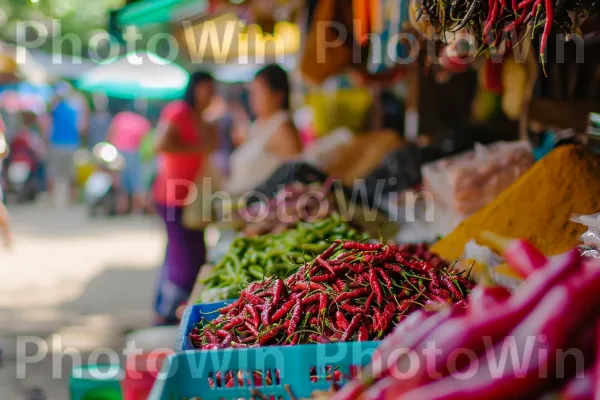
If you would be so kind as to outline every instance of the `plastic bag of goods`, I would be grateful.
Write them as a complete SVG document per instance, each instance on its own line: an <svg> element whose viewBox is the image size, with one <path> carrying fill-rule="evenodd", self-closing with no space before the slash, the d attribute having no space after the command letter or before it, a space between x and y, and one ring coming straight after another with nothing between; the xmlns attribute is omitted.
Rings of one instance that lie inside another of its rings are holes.
<svg viewBox="0 0 600 400"><path fill-rule="evenodd" d="M571 221L587 226L588 229L582 234L581 239L583 246L579 246L583 256L590 258L600 258L600 213L589 215L585 215L575 214L571 217Z"/></svg>
<svg viewBox="0 0 600 400"><path fill-rule="evenodd" d="M450 215L457 216L461 219L475 212L495 199L497 195L509 186L532 166L534 161L530 144L524 140L515 142L497 142L487 146L476 144L474 150L436 161L423 166L422 173L425 189L433 195L439 208Z"/></svg>

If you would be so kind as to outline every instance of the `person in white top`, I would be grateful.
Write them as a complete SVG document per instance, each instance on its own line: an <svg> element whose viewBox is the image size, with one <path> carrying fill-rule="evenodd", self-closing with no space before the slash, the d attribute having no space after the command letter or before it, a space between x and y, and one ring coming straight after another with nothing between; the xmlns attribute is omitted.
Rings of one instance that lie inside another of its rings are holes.
<svg viewBox="0 0 600 400"><path fill-rule="evenodd" d="M258 72L249 87L250 105L256 119L249 128L247 136L241 145L235 150L230 159L230 179L227 185L228 192L236 195L240 195L252 190L271 176L280 165L302 153L302 143L289 113L290 109L290 85L287 73L280 67L276 65L268 65Z"/></svg>

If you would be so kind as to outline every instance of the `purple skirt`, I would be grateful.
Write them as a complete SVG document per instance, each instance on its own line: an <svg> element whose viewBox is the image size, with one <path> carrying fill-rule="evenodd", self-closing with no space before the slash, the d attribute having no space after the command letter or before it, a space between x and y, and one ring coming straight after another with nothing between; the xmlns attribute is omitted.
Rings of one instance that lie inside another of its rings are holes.
<svg viewBox="0 0 600 400"><path fill-rule="evenodd" d="M155 304L155 312L161 319L160 323L173 323L177 321L175 314L177 308L183 303L187 302L199 272L206 260L206 250L204 240L204 232L200 230L191 230L186 228L182 222L183 208L156 204L157 213L161 216L165 224L167 236L167 242L164 261L157 289Z"/></svg>

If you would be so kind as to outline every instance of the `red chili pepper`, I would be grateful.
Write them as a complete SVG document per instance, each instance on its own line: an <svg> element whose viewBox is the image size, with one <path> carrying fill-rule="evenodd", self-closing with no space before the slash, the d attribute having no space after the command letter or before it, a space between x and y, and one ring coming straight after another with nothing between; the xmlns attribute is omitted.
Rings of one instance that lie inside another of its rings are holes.
<svg viewBox="0 0 600 400"><path fill-rule="evenodd" d="M247 344L245 343L250 343L256 341L257 337L257 336L252 335L248 337L241 340L241 342Z"/></svg>
<svg viewBox="0 0 600 400"><path fill-rule="evenodd" d="M397 248L392 245L385 245L383 253L377 254L368 254L363 257L365 263L377 264L396 260L395 259L395 253L397 252Z"/></svg>
<svg viewBox="0 0 600 400"><path fill-rule="evenodd" d="M339 240L335 240L334 243L319 256L320 257L324 260L328 260L335 252L339 245L341 241Z"/></svg>
<svg viewBox="0 0 600 400"><path fill-rule="evenodd" d="M291 317L289 326L287 329L287 335L291 335L295 332L298 325L300 321L302 314L302 305L300 300L297 300L293 310L292 313L292 317Z"/></svg>
<svg viewBox="0 0 600 400"><path fill-rule="evenodd" d="M378 325L378 330L381 332L385 332L388 328L394 316L395 306L393 303L388 303L385 308L380 321Z"/></svg>
<svg viewBox="0 0 600 400"><path fill-rule="evenodd" d="M262 322L265 327L269 326L270 322L270 315L272 308L272 303L268 300L265 304L265 305L261 314L261 318Z"/></svg>
<svg viewBox="0 0 600 400"><path fill-rule="evenodd" d="M497 18L501 4L499 1L494 1L493 7L488 18L484 27L483 33L483 37L486 38Z"/></svg>
<svg viewBox="0 0 600 400"><path fill-rule="evenodd" d="M273 297L272 301L275 305L279 304L284 286L284 282L280 279L277 279L273 287Z"/></svg>
<svg viewBox="0 0 600 400"><path fill-rule="evenodd" d="M331 341L328 337L323 335L311 334L310 337L311 340L320 344L326 344L331 343Z"/></svg>
<svg viewBox="0 0 600 400"><path fill-rule="evenodd" d="M206 344L208 345L203 345L201 348L201 350L215 350L220 349L220 346L216 344Z"/></svg>
<svg viewBox="0 0 600 400"><path fill-rule="evenodd" d="M384 266L385 268L390 270L399 274L403 274L405 272L403 268L399 266L394 264L390 264L386 263Z"/></svg>
<svg viewBox="0 0 600 400"><path fill-rule="evenodd" d="M340 278L337 278L336 282L337 286L338 287L339 287L341 291L345 291L348 285L347 284L347 283Z"/></svg>
<svg viewBox="0 0 600 400"><path fill-rule="evenodd" d="M372 289L376 296L376 299L377 303L381 305L383 298L382 291L378 280L377 275L374 269L371 269L370 274L369 281Z"/></svg>
<svg viewBox="0 0 600 400"><path fill-rule="evenodd" d="M259 336L259 344L261 345L265 345L279 334L279 332L283 329L283 325L279 325L274 327L269 331L265 334L261 336Z"/></svg>
<svg viewBox="0 0 600 400"><path fill-rule="evenodd" d="M509 32L519 27L524 21L528 13L525 9L519 17L504 28L504 32Z"/></svg>
<svg viewBox="0 0 600 400"><path fill-rule="evenodd" d="M328 301L328 297L325 293L321 293L319 299L319 305L320 313L321 315L325 315L327 311Z"/></svg>
<svg viewBox="0 0 600 400"><path fill-rule="evenodd" d="M549 35L551 31L554 18L554 4L552 0L545 0L546 19L543 32L540 41L540 57L542 60L542 66L544 66L545 58L545 52Z"/></svg>
<svg viewBox="0 0 600 400"><path fill-rule="evenodd" d="M232 348L247 348L250 347L246 344L239 343L235 342L232 342L231 345Z"/></svg>
<svg viewBox="0 0 600 400"><path fill-rule="evenodd" d="M317 303L310 305L305 311L306 313L310 313L314 315L318 314L319 312L319 307Z"/></svg>
<svg viewBox="0 0 600 400"><path fill-rule="evenodd" d="M229 323L227 323L221 328L224 330L229 330L239 325L243 324L244 320L244 318L240 316L233 318Z"/></svg>
<svg viewBox="0 0 600 400"><path fill-rule="evenodd" d="M250 323L247 320L244 324L247 328L252 334L253 335L258 336L259 333L256 327L255 327Z"/></svg>
<svg viewBox="0 0 600 400"><path fill-rule="evenodd" d="M313 317L309 319L308 324L311 325L315 326L319 324L319 321L317 317Z"/></svg>
<svg viewBox="0 0 600 400"><path fill-rule="evenodd" d="M222 339L226 337L230 333L224 330L218 330L216 333L218 337Z"/></svg>
<svg viewBox="0 0 600 400"><path fill-rule="evenodd" d="M363 307L353 306L347 303L344 303L339 307L343 310L353 314L357 313L361 313L363 311Z"/></svg>
<svg viewBox="0 0 600 400"><path fill-rule="evenodd" d="M375 330L378 330L379 324L382 314L380 310L376 308L374 308L373 311L373 316L374 326Z"/></svg>
<svg viewBox="0 0 600 400"><path fill-rule="evenodd" d="M289 300L295 300L304 298L308 292L309 291L304 290L303 291L294 293L293 292L289 298Z"/></svg>
<svg viewBox="0 0 600 400"><path fill-rule="evenodd" d="M209 329L205 329L203 333L204 333L205 338L207 339L209 344L212 344L220 342L217 339Z"/></svg>
<svg viewBox="0 0 600 400"><path fill-rule="evenodd" d="M343 342L348 341L352 336L358 329L362 318L362 314L359 313L354 316L345 332L343 334L340 340Z"/></svg>
<svg viewBox="0 0 600 400"><path fill-rule="evenodd" d="M311 280L314 282L330 282L336 279L336 275L330 274L324 274L326 275L315 276L311 277Z"/></svg>
<svg viewBox="0 0 600 400"><path fill-rule="evenodd" d="M413 304L416 299L417 297L418 299L419 294L416 295L408 299L404 300L397 306L399 313L403 313L407 311Z"/></svg>
<svg viewBox="0 0 600 400"><path fill-rule="evenodd" d="M245 310L249 313L252 318L252 324L253 322L255 329L256 327L257 329L260 324L260 319L259 315L257 311L252 305L248 304L245 306Z"/></svg>
<svg viewBox="0 0 600 400"><path fill-rule="evenodd" d="M239 299L234 302L220 309L220 313L222 314L226 314L233 310L235 308L240 304L241 304L241 299Z"/></svg>
<svg viewBox="0 0 600 400"><path fill-rule="evenodd" d="M519 3L517 8L520 10L521 9L523 9L529 6L535 2L537 0L524 0Z"/></svg>
<svg viewBox="0 0 600 400"><path fill-rule="evenodd" d="M295 345L298 343L300 336L300 334L294 334L292 338L292 339L289 344L290 346Z"/></svg>
<svg viewBox="0 0 600 400"><path fill-rule="evenodd" d="M247 301L253 305L263 304L265 301L264 299L252 294L246 290L245 290L241 292L241 296Z"/></svg>
<svg viewBox="0 0 600 400"><path fill-rule="evenodd" d="M335 298L335 301L339 303L347 299L354 299L363 296L365 296L371 292L370 288L360 288L349 292L345 292L339 295Z"/></svg>
<svg viewBox="0 0 600 400"><path fill-rule="evenodd" d="M335 272L333 268L327 261L319 257L318 256L315 260L315 263L319 264L317 265L325 269L331 274L335 275Z"/></svg>
<svg viewBox="0 0 600 400"><path fill-rule="evenodd" d="M362 243L354 241L347 241L342 244L343 249L355 250L366 251L373 251L380 250L383 246L383 244L378 244Z"/></svg>
<svg viewBox="0 0 600 400"><path fill-rule="evenodd" d="M304 299L301 300L301 304L304 305L315 303L320 301L320 297L321 293L316 293L312 295L304 298Z"/></svg>
<svg viewBox="0 0 600 400"><path fill-rule="evenodd" d="M349 323L342 312L341 311L337 311L339 312L336 312L336 322L337 322L339 327L343 330L345 330L348 328L349 324Z"/></svg>
<svg viewBox="0 0 600 400"><path fill-rule="evenodd" d="M301 290L312 291L317 290L326 291L327 289L328 288L324 285L319 283L302 281L303 282L297 282L293 287L297 290Z"/></svg>
<svg viewBox="0 0 600 400"><path fill-rule="evenodd" d="M233 338L233 336L230 332L230 334L222 340L221 345L221 346L228 347L229 347L231 342Z"/></svg>
<svg viewBox="0 0 600 400"><path fill-rule="evenodd" d="M277 322L279 320L289 313L290 311L293 307L295 303L295 300L290 300L285 303L282 306L279 310L275 312L271 318L271 323Z"/></svg>
<svg viewBox="0 0 600 400"><path fill-rule="evenodd" d="M436 289L438 288L431 290L431 293L444 299L447 299L452 300L452 294L448 291L444 289Z"/></svg>
<svg viewBox="0 0 600 400"><path fill-rule="evenodd" d="M441 281L457 300L460 300L464 298L464 297L454 284L450 279L450 277L446 276L441 277Z"/></svg>
<svg viewBox="0 0 600 400"><path fill-rule="evenodd" d="M345 264L343 265L347 265L348 269L357 274L360 274L366 269L363 267L359 264Z"/></svg>
<svg viewBox="0 0 600 400"><path fill-rule="evenodd" d="M376 273L382 278L385 283L387 288L390 290L391 290L392 286L392 282L390 278L386 272L382 269L378 267L376 268L375 269Z"/></svg>
<svg viewBox="0 0 600 400"><path fill-rule="evenodd" d="M366 314L364 315L369 315L371 304L375 296L375 293L371 293L368 297L363 307L363 312Z"/></svg>
<svg viewBox="0 0 600 400"><path fill-rule="evenodd" d="M358 337L358 341L368 341L369 339L369 333L366 327L364 325L359 328Z"/></svg>

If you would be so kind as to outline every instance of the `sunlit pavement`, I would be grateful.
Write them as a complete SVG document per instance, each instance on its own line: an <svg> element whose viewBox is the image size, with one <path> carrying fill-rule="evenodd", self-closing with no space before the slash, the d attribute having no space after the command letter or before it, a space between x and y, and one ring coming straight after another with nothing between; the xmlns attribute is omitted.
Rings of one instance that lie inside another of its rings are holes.
<svg viewBox="0 0 600 400"><path fill-rule="evenodd" d="M151 317L150 307L157 266L161 259L164 246L158 221L153 217L102 218L92 219L87 216L84 207L78 206L58 211L45 202L34 205L14 206L10 208L15 234L15 247L10 253L0 250L0 341L4 354L4 364L0 369L0 399L23 399L26 391L37 386L45 391L49 399L63 400L68 398L66 383L70 363L68 359L62 360L63 379L52 379L52 373L58 374L60 362L53 367L50 359L27 367L25 379L16 379L16 338L26 336L35 336L54 344L57 350L72 348L86 354L98 348L121 349L125 332L148 325ZM28 347L27 356L36 350Z"/></svg>

